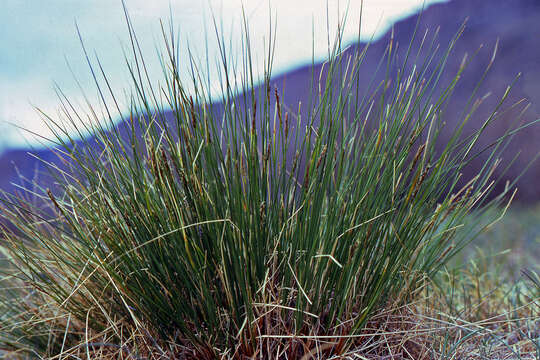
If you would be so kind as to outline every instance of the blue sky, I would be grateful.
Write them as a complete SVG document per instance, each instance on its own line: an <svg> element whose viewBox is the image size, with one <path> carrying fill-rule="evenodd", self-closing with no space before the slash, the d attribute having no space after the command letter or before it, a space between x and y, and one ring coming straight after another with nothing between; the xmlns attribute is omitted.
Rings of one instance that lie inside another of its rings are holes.
<svg viewBox="0 0 540 360"><path fill-rule="evenodd" d="M72 101L82 104L84 99L69 68L68 63L91 101L97 103L96 95L75 29L76 20L88 50L96 52L117 92L129 91L128 73L124 65L122 46L127 47L128 39L120 0L46 0L2 0L0 15L0 147L38 144L33 136L16 128L19 126L47 137L51 134L32 106L38 107L54 118L58 112L58 102L53 87L56 82ZM277 21L276 54L274 64L275 74L310 61L313 43L316 57L323 58L327 49L326 12L328 2L330 29L334 28L338 18L338 9L343 13L348 1L326 0L210 0L203 1L183 0L125 0L152 73L158 79L160 70L155 52L156 43L161 43L159 19L168 19L170 7L175 21L179 25L183 48L189 40L190 46L202 54L204 47L206 29L209 35L210 55L216 54L210 8L222 22L227 35L238 40L242 3L248 17L253 48L262 49L268 30L270 8ZM420 9L424 0L363 0L362 35L364 39L382 34L395 21ZM357 34L361 0L350 0L348 22L344 32L345 39L353 40ZM443 0L425 0L427 4Z"/></svg>

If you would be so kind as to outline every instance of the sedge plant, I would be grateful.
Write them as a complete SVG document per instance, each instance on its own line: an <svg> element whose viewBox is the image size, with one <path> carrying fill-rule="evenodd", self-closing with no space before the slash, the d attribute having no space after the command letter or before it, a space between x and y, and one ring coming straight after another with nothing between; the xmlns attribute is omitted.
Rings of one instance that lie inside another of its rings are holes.
<svg viewBox="0 0 540 360"><path fill-rule="evenodd" d="M438 48L436 34L431 40L414 35L404 59L394 55L396 46L391 39L372 79L361 77L360 68L370 46L344 48L340 30L320 73L312 73L310 104L284 104L282 92L272 83L273 40L271 31L262 74L256 74L246 22L240 57L234 58L219 31L220 58L218 68L220 91L216 93L206 71L213 63L181 62L175 29L162 24L164 44L159 57L164 73L159 85L147 75L145 58L126 11L132 53L125 63L132 79L129 114L122 112L102 65L88 61L103 103L82 111L60 92L62 117L43 115L56 137L50 141L59 161L46 164L54 182L33 184L32 199L5 193L1 211L4 224L1 241L0 348L24 356L109 356L201 358L296 358L343 354L360 346L364 329L374 312L410 301L446 262L481 230L478 219L507 199L512 186L500 194L492 194L498 157L515 129L484 150L475 146L487 126L501 115L507 91L491 114L472 134L462 131L480 104L474 90L456 129L445 127L446 106L469 60L465 59L449 83L440 80L463 27L445 48ZM489 154L484 167L464 185L459 174L480 151ZM451 135L443 145L439 140L442 130ZM180 74L191 73L190 85ZM372 81L366 92L359 85ZM412 42L421 42L414 52Z"/></svg>

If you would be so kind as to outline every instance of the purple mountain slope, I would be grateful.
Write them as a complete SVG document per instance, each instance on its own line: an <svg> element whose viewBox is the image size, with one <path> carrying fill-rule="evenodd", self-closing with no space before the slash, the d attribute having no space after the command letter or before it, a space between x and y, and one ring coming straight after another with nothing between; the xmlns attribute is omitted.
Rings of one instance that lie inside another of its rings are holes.
<svg viewBox="0 0 540 360"><path fill-rule="evenodd" d="M469 59L476 54L465 71L456 90L445 111L445 120L449 129L453 129L458 122L470 96L492 56L494 48L498 38L497 57L484 83L478 89L475 99L491 92L489 96L467 124L465 133L481 126L518 73L522 74L501 110L507 108L512 104L524 98L532 104L523 115L522 120L526 122L540 118L540 8L538 0L502 0L495 3L487 0L455 0L447 3L432 5L420 16L416 47L427 28L431 34L440 26L436 42L445 47L468 17L466 28L448 61L447 70L441 79L441 85L447 85L459 67L465 54L469 54ZM503 170L516 153L522 152L503 177L499 186L504 186L504 180L515 178L540 151L540 125L535 125L517 134L504 153L503 163L495 173L494 178L501 176ZM19 175L31 180L42 165L33 157L27 155L28 149L6 151L0 158L0 188L9 191L14 189L12 183L19 183ZM295 113L299 102L308 103L312 71L311 66L306 66L275 77L273 82L282 95L282 102ZM382 79L382 74L372 75L391 37L389 33L370 46L360 72L366 82L360 85L360 91L365 91L373 76L375 83ZM518 183L517 199L525 204L540 201L540 187L537 182L540 177L540 161L535 161ZM479 147L487 146L504 133L520 113L517 107L501 114L486 130L486 135L480 142ZM394 28L394 39L398 56L403 59L419 17L415 15L397 23ZM485 156L480 156L472 162L469 173L464 174L465 179L470 178L471 174L485 163ZM48 161L55 161L55 155L49 150L39 150L37 156ZM313 71L317 74L321 71L322 65L318 63ZM346 51L353 51L357 45L363 48L364 44L356 44ZM126 128L120 123L121 132Z"/></svg>
<svg viewBox="0 0 540 360"><path fill-rule="evenodd" d="M425 31L432 33L440 26L437 43L443 47L450 42L462 23L466 21L466 27L449 58L446 69L439 84L447 86L459 67L465 54L471 60L460 80L444 114L448 129L453 129L462 118L462 113L470 96L490 61L497 45L495 60L485 80L478 89L474 100L490 93L488 97L474 114L465 128L465 134L480 127L489 116L510 84L521 74L503 105L498 111L500 115L488 126L476 149L481 149L491 144L511 127L540 118L540 50L538 46L540 39L540 2L531 0L506 0L494 2L484 1L455 0L448 3L432 5L420 16L417 39L412 50L416 50ZM515 179L540 153L540 124L536 124L516 134L503 154L502 162L493 175L494 179L501 179L495 192L503 189L506 180ZM276 77L275 82L285 89L283 102L296 109L298 101L307 104L312 67L307 66ZM517 184L518 189L517 200L523 203L540 202L540 161L535 161ZM399 57L403 59L418 20L418 16L412 16L394 25L394 39ZM368 84L391 36L389 33L370 46L360 72ZM468 179L485 164L487 152L473 160L463 178ZM528 101L531 105L520 118L520 112ZM518 153L517 160L505 171L507 166ZM514 103L524 101L520 106L509 109ZM375 83L383 79L381 74L375 77ZM319 74L321 66L317 66L314 73ZM441 139L448 138L443 131Z"/></svg>

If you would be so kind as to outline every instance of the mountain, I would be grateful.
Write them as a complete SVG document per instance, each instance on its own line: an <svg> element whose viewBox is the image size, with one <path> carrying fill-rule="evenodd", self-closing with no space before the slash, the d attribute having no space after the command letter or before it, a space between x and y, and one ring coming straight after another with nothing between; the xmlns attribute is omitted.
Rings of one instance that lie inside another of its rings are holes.
<svg viewBox="0 0 540 360"><path fill-rule="evenodd" d="M482 125L497 104L498 100L520 72L521 74L502 109L507 109L512 104L523 99L532 103L520 120L526 122L540 118L540 49L538 45L540 38L540 0L500 0L496 2L485 0L454 0L449 2L431 5L420 15L413 15L395 24L393 32L396 54L403 58L418 23L417 39L413 44L414 54L426 29L432 34L439 28L436 42L443 47L450 42L465 20L466 26L448 61L447 70L441 79L441 84L447 84L458 69L466 53L471 61L464 72L445 112L445 120L451 130L457 123L470 95L491 59L496 46L497 49L495 60L483 84L478 88L476 98L491 93L467 124L465 134ZM495 178L501 177L500 190L505 180L514 178L540 153L540 126L538 124L516 134L503 154L503 163L494 174ZM19 174L30 180L43 165L34 157L27 154L28 149L15 149L5 152L0 158L0 188L9 191L14 189L13 183L19 183ZM310 83L312 76L312 66L308 65L274 77L273 83L282 95L282 102L292 109L297 109L299 100L304 104L308 103ZM540 177L540 161L535 161L518 182L517 200L523 203L532 203L540 201L540 187L537 182ZM392 35L388 33L371 44L360 71L367 83L359 85L364 91ZM519 107L504 112L486 129L486 133L479 143L480 148L489 145L510 127L519 114ZM486 162L484 154L472 161L470 171L464 174L465 180ZM39 150L36 155L48 161L55 161L55 155L50 150ZM502 172L518 152L518 157L503 177ZM365 44L352 44L348 51L352 51ZM323 64L316 64L314 71L318 75ZM380 79L375 76L375 82Z"/></svg>

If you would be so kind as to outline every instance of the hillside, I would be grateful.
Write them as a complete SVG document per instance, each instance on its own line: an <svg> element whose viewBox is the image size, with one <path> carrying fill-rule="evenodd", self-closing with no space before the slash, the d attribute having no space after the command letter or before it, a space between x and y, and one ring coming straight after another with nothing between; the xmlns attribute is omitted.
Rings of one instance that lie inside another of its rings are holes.
<svg viewBox="0 0 540 360"><path fill-rule="evenodd" d="M449 130L457 123L471 93L490 60L498 38L496 59L485 81L478 90L475 99L491 93L469 122L467 131L480 126L518 73L522 73L502 109L506 109L512 104L523 99L532 103L520 120L527 122L540 117L540 49L537 44L540 33L540 3L533 0L503 0L495 3L485 0L472 1L456 0L445 3L432 5L421 14L416 40L413 45L413 55L425 31L429 30L427 40L440 27L436 43L447 44L466 19L466 27L449 60L446 73L441 77L441 84L446 85L459 67L465 54L476 54L467 68L444 114ZM503 163L495 173L495 179L502 176L499 186L503 186L505 180L515 178L539 152L540 126L536 125L518 133L504 153ZM18 183L19 175L31 180L43 166L36 158L27 154L30 149L11 149L0 156L0 188L12 192L12 182ZM276 76L273 82L281 94L283 103L294 113L300 101L305 104L309 101L309 92L312 70L310 65ZM376 84L382 77L382 73L372 76L391 36L389 32L370 46L360 72L367 82L360 84L360 91L365 91L371 81ZM536 161L517 184L518 188L517 200L527 204L540 201L540 189L537 185L537 180L540 176L540 161ZM417 14L395 24L394 35L395 50L400 58L404 56L418 20ZM480 143L480 147L487 146L504 133L516 118L523 106L519 106L505 113L489 127ZM49 150L38 150L37 155L47 161L54 160L55 156ZM486 159L481 156L472 161L470 174L483 165ZM517 153L521 152L515 162L503 177L502 172ZM355 47L362 47L366 44L355 44L346 51L353 51ZM317 63L314 71L317 75L323 66ZM421 56L430 55L421 51ZM217 109L222 107L217 103Z"/></svg>

